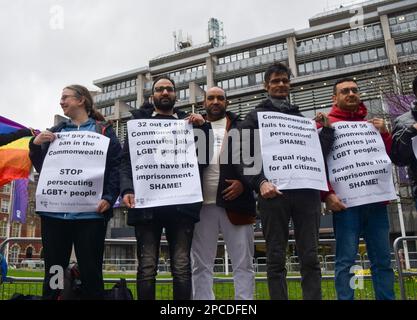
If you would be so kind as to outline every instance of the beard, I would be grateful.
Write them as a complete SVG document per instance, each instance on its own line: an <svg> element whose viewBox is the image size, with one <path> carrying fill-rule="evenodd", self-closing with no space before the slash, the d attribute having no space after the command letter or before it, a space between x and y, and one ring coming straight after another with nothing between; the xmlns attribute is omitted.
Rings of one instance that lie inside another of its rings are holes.
<svg viewBox="0 0 417 320"><path fill-rule="evenodd" d="M206 111L208 116L212 119L214 119L218 120L224 118L226 114L226 110L225 108L221 108L219 107L217 111L213 112L211 109L207 109Z"/></svg>
<svg viewBox="0 0 417 320"><path fill-rule="evenodd" d="M170 97L158 99L154 97L154 106L158 109L159 109L163 111L167 111L172 110L175 104L175 98L168 98Z"/></svg>

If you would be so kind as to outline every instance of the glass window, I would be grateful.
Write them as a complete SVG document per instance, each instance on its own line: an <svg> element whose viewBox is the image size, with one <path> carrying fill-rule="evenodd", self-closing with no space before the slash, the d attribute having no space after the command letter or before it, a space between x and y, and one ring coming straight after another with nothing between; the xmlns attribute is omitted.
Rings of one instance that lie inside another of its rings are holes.
<svg viewBox="0 0 417 320"><path fill-rule="evenodd" d="M264 54L269 54L270 52L269 47L265 47L264 49L263 47L263 54L266 55Z"/></svg>
<svg viewBox="0 0 417 320"><path fill-rule="evenodd" d="M407 42L403 43L403 50L405 54L407 54L412 53L412 49L411 42Z"/></svg>
<svg viewBox="0 0 417 320"><path fill-rule="evenodd" d="M220 64L224 64L225 63L224 59L225 60L222 56L221 58L219 58L218 62L219 66Z"/></svg>
<svg viewBox="0 0 417 320"><path fill-rule="evenodd" d="M283 44L277 44L276 47L277 47L277 51L283 51L285 47L284 46Z"/></svg>
<svg viewBox="0 0 417 320"><path fill-rule="evenodd" d="M235 79L236 87L237 88L243 87L242 86L242 79L243 78L239 77Z"/></svg>
<svg viewBox="0 0 417 320"><path fill-rule="evenodd" d="M320 61L314 61L313 64L313 69L316 73L317 72L321 71Z"/></svg>
<svg viewBox="0 0 417 320"><path fill-rule="evenodd" d="M121 87L122 89L126 88L126 82L125 81L121 83Z"/></svg>
<svg viewBox="0 0 417 320"><path fill-rule="evenodd" d="M120 90L121 88L121 83L117 83L117 90Z"/></svg>
<svg viewBox="0 0 417 320"><path fill-rule="evenodd" d="M230 63L231 59L230 61L230 56L226 56L225 59L225 63Z"/></svg>
<svg viewBox="0 0 417 320"><path fill-rule="evenodd" d="M235 79L230 79L228 80L229 84L229 89L234 89L235 87Z"/></svg>
<svg viewBox="0 0 417 320"><path fill-rule="evenodd" d="M379 48L377 49L378 57L381 58L386 58L386 55L385 48Z"/></svg>
<svg viewBox="0 0 417 320"><path fill-rule="evenodd" d="M243 53L238 53L237 56L237 60L243 60Z"/></svg>
<svg viewBox="0 0 417 320"><path fill-rule="evenodd" d="M333 58L329 58L328 61L329 65L329 69L335 69L337 68L336 59L335 57L331 57Z"/></svg>
<svg viewBox="0 0 417 320"><path fill-rule="evenodd" d="M306 73L308 74L312 72L313 70L313 66L312 62L309 62L305 64Z"/></svg>
<svg viewBox="0 0 417 320"><path fill-rule="evenodd" d="M229 84L228 80L224 80L223 82L222 80L222 86L221 86L224 90L228 90L229 89L228 82Z"/></svg>
<svg viewBox="0 0 417 320"><path fill-rule="evenodd" d="M402 55L403 53L403 51L402 44L396 44L396 48L398 55Z"/></svg>
<svg viewBox="0 0 417 320"><path fill-rule="evenodd" d="M256 82L257 84L262 83L262 73L257 73L256 76Z"/></svg>
<svg viewBox="0 0 417 320"><path fill-rule="evenodd" d="M263 51L262 48L260 48L256 50L256 55L258 56L262 55Z"/></svg>
<svg viewBox="0 0 417 320"><path fill-rule="evenodd" d="M352 63L352 58L351 54L346 54L348 55L344 55L344 63L347 67L348 66L352 65L353 61Z"/></svg>
<svg viewBox="0 0 417 320"><path fill-rule="evenodd" d="M0 221L0 237L6 237L7 233L7 222L3 221Z"/></svg>
<svg viewBox="0 0 417 320"><path fill-rule="evenodd" d="M250 55L249 51L246 51L243 53L244 59L248 59L250 56Z"/></svg>
<svg viewBox="0 0 417 320"><path fill-rule="evenodd" d="M8 213L9 207L9 200L2 199L1 202L1 212L4 213Z"/></svg>
<svg viewBox="0 0 417 320"><path fill-rule="evenodd" d="M417 40L414 40L412 43L412 47L414 52L417 53Z"/></svg>
<svg viewBox="0 0 417 320"><path fill-rule="evenodd" d="M248 76L243 76L242 79L242 86L244 87L249 85L249 80Z"/></svg>
<svg viewBox="0 0 417 320"><path fill-rule="evenodd" d="M324 70L328 70L328 61L327 59L323 59L322 61L321 59L321 69Z"/></svg>
<svg viewBox="0 0 417 320"><path fill-rule="evenodd" d="M358 53L353 53L352 56L353 64L359 64L360 62L360 54Z"/></svg>
<svg viewBox="0 0 417 320"><path fill-rule="evenodd" d="M369 60L369 58L368 51L362 51L361 53L360 51L361 61L362 62L368 62Z"/></svg>
<svg viewBox="0 0 417 320"><path fill-rule="evenodd" d="M233 62L237 61L237 57L235 54L231 56L231 62Z"/></svg>
<svg viewBox="0 0 417 320"><path fill-rule="evenodd" d="M272 53L277 51L276 48L276 47L277 46L274 45L270 46L270 52Z"/></svg>
<svg viewBox="0 0 417 320"><path fill-rule="evenodd" d="M303 64L299 64L298 67L299 74L301 75L305 74L305 65Z"/></svg>
<svg viewBox="0 0 417 320"><path fill-rule="evenodd" d="M370 61L377 60L378 56L377 58L377 53L376 49L372 49L368 51L369 55L369 59L372 60Z"/></svg>

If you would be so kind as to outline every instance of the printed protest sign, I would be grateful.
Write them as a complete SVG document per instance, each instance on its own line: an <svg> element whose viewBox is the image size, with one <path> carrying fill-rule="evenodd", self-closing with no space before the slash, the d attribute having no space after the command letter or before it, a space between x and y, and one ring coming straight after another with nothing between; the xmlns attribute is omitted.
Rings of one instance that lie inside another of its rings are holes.
<svg viewBox="0 0 417 320"><path fill-rule="evenodd" d="M325 166L315 122L309 119L275 112L262 112L258 114L261 147L263 160L263 168L266 178L276 186L279 190L307 188L328 191L326 180Z"/></svg>
<svg viewBox="0 0 417 320"><path fill-rule="evenodd" d="M135 208L142 208L200 202L202 198L200 179L194 141L194 135L192 125L182 120L161 120L147 119L145 120L132 120L127 123L130 155L132 167L132 173L135 195Z"/></svg>
<svg viewBox="0 0 417 320"><path fill-rule="evenodd" d="M335 129L335 141L327 160L329 175L329 180L336 194L347 207L352 207L370 203L392 200L397 198L393 182L392 173L392 164L386 152L383 140L379 132L371 123L363 122L338 122L333 125Z"/></svg>
<svg viewBox="0 0 417 320"><path fill-rule="evenodd" d="M107 152L110 139L94 132L82 131L56 133L57 138L50 145L44 161L37 188L36 195L36 210L47 212L95 212L102 195Z"/></svg>

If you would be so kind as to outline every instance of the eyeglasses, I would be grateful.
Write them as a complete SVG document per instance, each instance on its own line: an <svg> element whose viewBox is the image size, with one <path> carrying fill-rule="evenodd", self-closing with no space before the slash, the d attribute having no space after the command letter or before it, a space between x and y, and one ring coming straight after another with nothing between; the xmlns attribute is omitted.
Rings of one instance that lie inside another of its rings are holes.
<svg viewBox="0 0 417 320"><path fill-rule="evenodd" d="M163 86L159 87L155 87L154 89L154 92L162 93L165 90L167 90L168 93L171 93L175 91L174 87L170 86Z"/></svg>
<svg viewBox="0 0 417 320"><path fill-rule="evenodd" d="M357 94L359 92L359 88L357 87L353 87L349 88L344 88L340 89L340 93L346 95L350 93L350 90L353 94Z"/></svg>
<svg viewBox="0 0 417 320"><path fill-rule="evenodd" d="M273 79L269 81L270 84L274 84L275 85L280 83L281 81L283 84L287 84L291 81L287 78L281 78L283 79L277 78L275 78L277 79Z"/></svg>
<svg viewBox="0 0 417 320"><path fill-rule="evenodd" d="M76 96L74 95L63 95L60 100L61 101L65 101L67 98L72 97L76 98Z"/></svg>
<svg viewBox="0 0 417 320"><path fill-rule="evenodd" d="M219 96L215 96L209 95L211 96L207 96L207 100L211 101L217 98L217 100L222 101L226 100L225 99L225 96L217 95Z"/></svg>

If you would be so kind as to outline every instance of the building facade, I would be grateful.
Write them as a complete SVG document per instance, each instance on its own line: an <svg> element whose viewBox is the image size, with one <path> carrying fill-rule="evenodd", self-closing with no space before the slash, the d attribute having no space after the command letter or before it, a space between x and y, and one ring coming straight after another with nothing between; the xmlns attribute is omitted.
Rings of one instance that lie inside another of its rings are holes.
<svg viewBox="0 0 417 320"><path fill-rule="evenodd" d="M263 88L263 78L266 67L276 61L286 63L293 73L290 97L291 102L298 105L306 117L313 118L317 111L326 111L330 110L333 84L342 77L353 77L359 84L362 99L369 109L370 116L382 116L388 119L395 116L386 100L387 95L411 95L411 82L417 74L417 0L371 0L355 6L343 7L316 15L309 20L309 27L301 30L278 30L264 36L226 45L213 41L189 47L156 57L150 60L146 66L93 81L102 91L95 96L95 104L108 120L113 120L120 140L123 141L126 133L126 123L131 115L129 111L138 108L150 97L152 80L161 75L167 75L176 82L178 102L176 106L186 111L201 111L204 90L215 85L225 89L230 103L228 109L243 116L265 98L266 94ZM397 210L402 210L405 218L405 228L409 235L414 235L417 229L417 219L406 184L401 186L402 203L390 205L391 234L392 240L401 234ZM124 209L119 209L111 225L108 236L121 237L133 236L133 232L126 227ZM321 232L324 237L332 235L331 217L323 217Z"/></svg>

